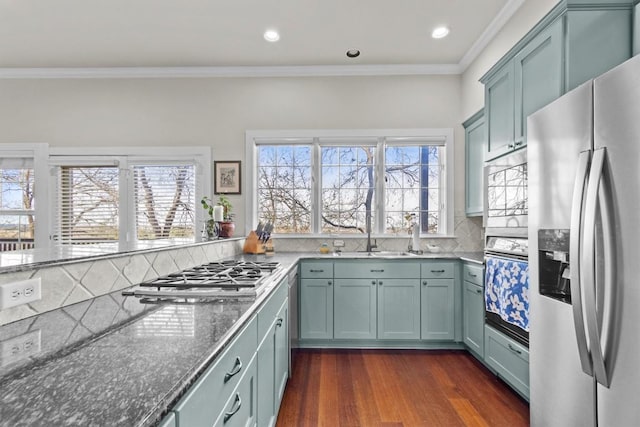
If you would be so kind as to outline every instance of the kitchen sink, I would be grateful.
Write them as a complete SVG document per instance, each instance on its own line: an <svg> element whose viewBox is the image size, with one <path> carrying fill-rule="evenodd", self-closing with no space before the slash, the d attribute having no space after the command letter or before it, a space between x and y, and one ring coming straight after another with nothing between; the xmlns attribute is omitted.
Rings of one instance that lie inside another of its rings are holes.
<svg viewBox="0 0 640 427"><path fill-rule="evenodd" d="M332 255L336 256L349 257L382 257L380 258L389 257L394 257L415 256L415 254L409 252L403 251L374 251L370 252L362 251L355 252L336 252Z"/></svg>

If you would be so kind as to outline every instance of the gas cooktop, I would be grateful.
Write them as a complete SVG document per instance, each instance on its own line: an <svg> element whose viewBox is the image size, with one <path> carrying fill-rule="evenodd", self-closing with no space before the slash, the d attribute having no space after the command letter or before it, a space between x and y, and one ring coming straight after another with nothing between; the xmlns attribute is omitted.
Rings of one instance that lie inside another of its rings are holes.
<svg viewBox="0 0 640 427"><path fill-rule="evenodd" d="M230 261L214 262L198 266L179 272L170 274L141 283L136 287L123 291L123 295L131 295L141 297L185 298L257 296L260 285L280 267L279 262L254 261Z"/></svg>

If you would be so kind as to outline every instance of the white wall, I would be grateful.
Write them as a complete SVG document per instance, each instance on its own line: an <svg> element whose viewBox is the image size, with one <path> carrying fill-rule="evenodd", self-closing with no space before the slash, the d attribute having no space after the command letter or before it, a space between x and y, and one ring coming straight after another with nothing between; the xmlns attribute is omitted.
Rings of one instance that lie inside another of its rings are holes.
<svg viewBox="0 0 640 427"><path fill-rule="evenodd" d="M457 215L464 212L464 137L461 125L460 76L408 76L404 77L351 77L160 79L83 79L0 80L0 143L31 142L45 142L53 146L134 146L206 145L213 146L213 160L245 160L244 133L246 129L274 129L450 127L455 129L455 151L456 183L455 206ZM244 195L230 197L237 215L238 229L244 230Z"/></svg>
<svg viewBox="0 0 640 427"><path fill-rule="evenodd" d="M464 120L484 107L484 86L477 81L539 21L557 4L559 0L527 0L476 59L470 65L462 76L462 84L461 88L462 98L462 116Z"/></svg>

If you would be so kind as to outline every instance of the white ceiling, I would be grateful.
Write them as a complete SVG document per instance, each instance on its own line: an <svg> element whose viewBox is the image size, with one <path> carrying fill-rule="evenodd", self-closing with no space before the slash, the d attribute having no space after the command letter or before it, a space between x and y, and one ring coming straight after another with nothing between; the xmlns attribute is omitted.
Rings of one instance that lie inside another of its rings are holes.
<svg viewBox="0 0 640 427"><path fill-rule="evenodd" d="M366 66L428 66L460 72L525 0L54 0L0 0L0 68L207 67ZM282 34L279 43L268 43L261 37L266 28L275 28ZM440 40L431 39L432 28L446 24L451 30L450 36ZM344 53L353 47L363 52L357 59L348 59Z"/></svg>

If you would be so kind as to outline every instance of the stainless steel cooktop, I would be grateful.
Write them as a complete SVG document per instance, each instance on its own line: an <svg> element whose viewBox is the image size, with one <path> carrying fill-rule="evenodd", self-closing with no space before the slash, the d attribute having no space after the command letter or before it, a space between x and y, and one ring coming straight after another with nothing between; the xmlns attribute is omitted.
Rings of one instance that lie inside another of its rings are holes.
<svg viewBox="0 0 640 427"><path fill-rule="evenodd" d="M179 272L170 274L144 282L133 288L123 291L123 295L131 295L139 297L178 298L188 298L256 296L260 287L265 281L270 276L280 268L280 264L276 262L258 261L239 261L231 260L208 263Z"/></svg>

